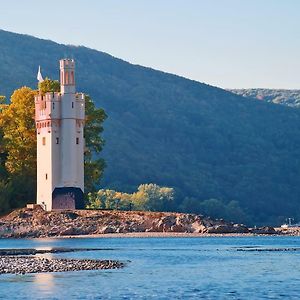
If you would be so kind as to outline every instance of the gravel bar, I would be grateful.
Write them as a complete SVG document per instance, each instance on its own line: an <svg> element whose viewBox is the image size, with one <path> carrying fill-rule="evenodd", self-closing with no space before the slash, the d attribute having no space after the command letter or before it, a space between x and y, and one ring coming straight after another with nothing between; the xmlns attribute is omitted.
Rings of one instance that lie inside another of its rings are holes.
<svg viewBox="0 0 300 300"><path fill-rule="evenodd" d="M60 253L74 252L89 251L94 251L111 250L115 250L111 248L61 248L41 249L23 249L19 248L21 249L0 249L0 256L4 256L11 255L15 256L18 255L34 255L38 254L55 253L53 254Z"/></svg>
<svg viewBox="0 0 300 300"><path fill-rule="evenodd" d="M69 259L52 259L40 257L26 256L0 256L0 274L21 274L34 273L57 272L65 272L74 271L89 270L112 269L116 269L124 267L124 263L117 261L111 260L107 260Z"/></svg>

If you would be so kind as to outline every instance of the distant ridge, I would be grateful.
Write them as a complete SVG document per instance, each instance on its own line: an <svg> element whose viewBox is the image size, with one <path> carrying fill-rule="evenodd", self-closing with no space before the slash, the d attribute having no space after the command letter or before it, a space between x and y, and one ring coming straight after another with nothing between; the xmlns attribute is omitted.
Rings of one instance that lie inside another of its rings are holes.
<svg viewBox="0 0 300 300"><path fill-rule="evenodd" d="M43 76L58 78L57 69L58 60L65 55L75 57L77 64L77 77L78 89L90 94L97 104L105 109L109 117L105 124L105 133L106 145L103 153L108 165L103 183L105 187L126 191L133 191L139 184L152 182L162 185L176 187L177 199L170 209L211 213L220 217L224 213L222 204L229 208L231 219L255 224L264 223L280 223L287 216L300 217L299 203L300 187L300 110L249 99L224 90L174 75L131 64L102 52L83 47L67 46L50 41L0 30L0 94L10 95L14 89L24 85L35 87L37 67L41 64ZM202 201L211 198L219 199L219 201Z"/></svg>
<svg viewBox="0 0 300 300"><path fill-rule="evenodd" d="M262 100L268 102L285 105L287 106L300 108L300 89L295 89L291 90L287 89L263 89L259 88L261 89L236 89L228 90L239 95L246 97L254 98L258 100Z"/></svg>

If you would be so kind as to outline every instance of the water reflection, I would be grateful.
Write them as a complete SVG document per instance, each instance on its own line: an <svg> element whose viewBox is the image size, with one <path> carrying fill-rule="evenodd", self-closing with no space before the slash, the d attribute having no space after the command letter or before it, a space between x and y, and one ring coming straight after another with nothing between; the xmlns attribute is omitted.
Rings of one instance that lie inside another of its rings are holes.
<svg viewBox="0 0 300 300"><path fill-rule="evenodd" d="M33 277L33 281L37 289L38 289L43 292L50 293L51 291L51 293L55 291L54 276L54 274L48 273L41 273L37 274L34 274Z"/></svg>

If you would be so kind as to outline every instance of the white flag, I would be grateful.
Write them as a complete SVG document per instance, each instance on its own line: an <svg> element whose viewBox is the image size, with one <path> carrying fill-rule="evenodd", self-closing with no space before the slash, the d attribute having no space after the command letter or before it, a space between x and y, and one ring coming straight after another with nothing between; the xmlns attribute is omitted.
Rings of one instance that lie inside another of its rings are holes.
<svg viewBox="0 0 300 300"><path fill-rule="evenodd" d="M41 69L39 65L39 67L37 76L37 80L40 82L43 82L44 81L41 73Z"/></svg>

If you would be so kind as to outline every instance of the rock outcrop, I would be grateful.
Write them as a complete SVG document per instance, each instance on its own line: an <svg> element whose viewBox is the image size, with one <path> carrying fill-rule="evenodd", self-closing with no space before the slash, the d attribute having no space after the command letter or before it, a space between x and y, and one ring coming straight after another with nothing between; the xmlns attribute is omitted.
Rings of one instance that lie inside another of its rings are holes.
<svg viewBox="0 0 300 300"><path fill-rule="evenodd" d="M32 209L27 208L16 210L4 217L0 218L0 237L13 237L17 238L26 237L74 236L79 235L105 234L118 233L147 232L165 232L188 233L210 234L243 233L249 233L250 231L247 227L241 224L235 224L227 222L223 220L215 220L201 215L178 213L156 212L128 211L87 210L45 212L42 208L36 207ZM277 232L269 228L263 230L251 231L254 233L272 234Z"/></svg>

